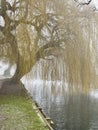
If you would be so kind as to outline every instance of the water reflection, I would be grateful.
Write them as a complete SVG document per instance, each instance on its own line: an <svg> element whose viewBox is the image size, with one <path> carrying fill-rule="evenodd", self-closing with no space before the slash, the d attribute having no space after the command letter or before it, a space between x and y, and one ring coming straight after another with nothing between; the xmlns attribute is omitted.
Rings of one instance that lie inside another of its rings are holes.
<svg viewBox="0 0 98 130"><path fill-rule="evenodd" d="M33 100L36 100L41 106L44 110L53 120L55 124L54 128L56 129L54 130L98 130L98 100L96 95L98 94L93 92L95 91L93 91L87 95L88 94L74 94L70 93L70 95L67 90L67 84L65 84L59 81L55 82L49 81L43 82L43 80L27 80L22 79L25 84L26 87L33 98Z"/></svg>
<svg viewBox="0 0 98 130"><path fill-rule="evenodd" d="M26 88L33 98L33 100L36 100L41 106L44 110L53 120L55 124L54 126L55 130L98 130L98 90L92 90L88 95L86 94L79 94L69 93L67 88L68 86L67 84L61 81L44 81L40 79L30 80L32 79L26 79L29 78L25 76L22 80L25 85ZM8 72L9 75L7 76L13 75L13 74L15 71L15 67L9 66L9 63L5 63L5 61L1 61L0 64L0 77L2 77L2 76L6 78L5 72ZM7 70L9 71L6 71Z"/></svg>

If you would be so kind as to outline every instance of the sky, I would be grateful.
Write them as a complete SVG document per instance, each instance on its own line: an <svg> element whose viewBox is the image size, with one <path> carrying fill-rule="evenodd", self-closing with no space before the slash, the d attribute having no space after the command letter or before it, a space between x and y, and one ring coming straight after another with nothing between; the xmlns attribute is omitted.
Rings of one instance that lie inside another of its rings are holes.
<svg viewBox="0 0 98 130"><path fill-rule="evenodd" d="M93 0L94 5L95 3L96 8L98 8L98 0Z"/></svg>
<svg viewBox="0 0 98 130"><path fill-rule="evenodd" d="M96 7L97 9L98 7L98 0L92 0L92 2ZM14 1L15 0L6 0L12 4ZM90 1L88 0L83 0L84 1ZM83 1L81 0L79 0L79 1Z"/></svg>
<svg viewBox="0 0 98 130"><path fill-rule="evenodd" d="M98 5L98 0L93 0L97 5Z"/></svg>
<svg viewBox="0 0 98 130"><path fill-rule="evenodd" d="M98 0L92 0L91 4L93 4L98 10ZM0 26L4 26L5 23L4 22L3 18L0 16ZM14 0L6 0L9 2L12 4L13 4ZM88 1L89 0L82 0L84 1ZM81 1L83 1L81 0L79 0Z"/></svg>

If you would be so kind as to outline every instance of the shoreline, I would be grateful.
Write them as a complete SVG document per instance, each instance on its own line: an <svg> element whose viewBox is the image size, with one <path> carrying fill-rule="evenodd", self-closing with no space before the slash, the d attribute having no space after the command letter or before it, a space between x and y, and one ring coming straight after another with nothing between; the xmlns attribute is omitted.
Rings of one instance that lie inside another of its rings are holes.
<svg viewBox="0 0 98 130"><path fill-rule="evenodd" d="M35 105L32 100L24 86L21 86L21 84L16 84L18 83L11 82L10 78L6 79L0 79L0 129L9 130L49 130L48 126L45 124L43 122L38 115L35 109L34 108Z"/></svg>
<svg viewBox="0 0 98 130"><path fill-rule="evenodd" d="M11 130L32 130L30 129L39 130L49 130L47 126L45 125L39 117L35 109L34 108L35 104L32 101L28 96L23 97L23 96L6 95L2 95L2 97L0 94L0 129Z"/></svg>

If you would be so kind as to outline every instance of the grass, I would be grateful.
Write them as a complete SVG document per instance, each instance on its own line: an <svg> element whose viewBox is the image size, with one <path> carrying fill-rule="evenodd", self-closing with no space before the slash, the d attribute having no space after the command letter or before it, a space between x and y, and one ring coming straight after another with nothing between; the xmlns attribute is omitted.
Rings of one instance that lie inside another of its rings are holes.
<svg viewBox="0 0 98 130"><path fill-rule="evenodd" d="M15 96L0 96L0 130L47 130L49 129L45 127L45 125L38 116L36 112L33 107L35 105L33 104L31 99L27 97Z"/></svg>

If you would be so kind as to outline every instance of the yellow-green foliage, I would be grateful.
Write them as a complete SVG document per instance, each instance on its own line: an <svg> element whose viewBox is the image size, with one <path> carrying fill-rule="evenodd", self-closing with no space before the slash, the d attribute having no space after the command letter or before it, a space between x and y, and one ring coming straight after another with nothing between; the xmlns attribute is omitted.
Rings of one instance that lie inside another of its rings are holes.
<svg viewBox="0 0 98 130"><path fill-rule="evenodd" d="M96 29L97 25L97 20L95 16L93 14L90 9L86 9L84 8L80 9L76 7L76 6L72 1L62 0L30 0L26 1L21 0L19 3L19 7L18 12L12 13L11 16L16 25L15 32L15 38L17 42L16 42L18 49L17 53L18 57L16 61L18 66L18 75L20 79L24 74L28 73L38 60L42 58L44 59L48 59L48 61L46 60L44 67L43 65L42 78L47 79L49 73L51 72L51 80L56 79L60 80L60 75L64 75L62 76L62 80L67 81L69 85L69 87L78 90L78 89L86 91L93 87L96 87L96 73L95 69L97 66L96 57L97 53L96 48L97 37L98 33ZM8 50L9 47L4 49L5 48L3 47L8 45L5 40L4 46L0 45L2 49L2 53L8 54L8 57L12 57ZM63 62L60 62L64 65L60 65L63 72L59 71L58 70L59 63L58 62L60 58L61 58ZM57 58L52 58L52 63L50 64L51 60L49 63L49 58L46 58L50 56L51 55ZM13 50L12 45L11 43L10 48L12 48L12 51L9 51L12 53L13 57L16 57L16 54L13 54ZM8 37L8 33L6 28L5 27L6 37ZM48 45L46 49L45 47L46 43ZM45 35L42 35L44 31ZM8 39L10 40L10 36ZM17 6L17 1L16 4ZM48 32L48 37L47 35Z"/></svg>

